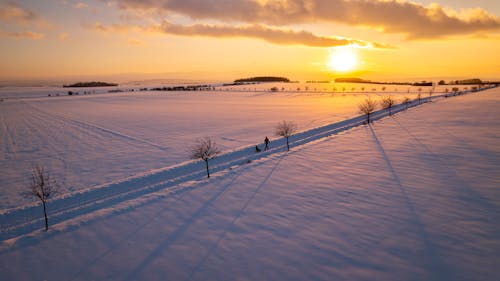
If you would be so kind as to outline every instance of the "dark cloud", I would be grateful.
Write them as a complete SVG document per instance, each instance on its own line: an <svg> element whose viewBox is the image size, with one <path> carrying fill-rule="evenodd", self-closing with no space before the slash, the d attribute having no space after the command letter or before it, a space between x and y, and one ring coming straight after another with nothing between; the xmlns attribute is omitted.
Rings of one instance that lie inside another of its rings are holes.
<svg viewBox="0 0 500 281"><path fill-rule="evenodd" d="M387 33L403 33L410 39L431 38L453 35L468 34L486 31L500 31L500 18L480 8L457 11L447 10L437 4L426 6L414 2L377 0L370 1L362 0L270 0L266 1L248 0L118 0L120 7L124 9L142 9L159 10L166 13L173 13L185 15L195 19L213 19L226 22L261 23L280 26L293 24L323 22L332 22L358 26L368 26Z"/></svg>

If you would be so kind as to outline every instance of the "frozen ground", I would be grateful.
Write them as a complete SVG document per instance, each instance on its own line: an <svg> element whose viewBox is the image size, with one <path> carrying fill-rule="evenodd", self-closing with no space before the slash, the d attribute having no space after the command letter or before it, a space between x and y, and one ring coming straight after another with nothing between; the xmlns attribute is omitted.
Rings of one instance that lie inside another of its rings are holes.
<svg viewBox="0 0 500 281"><path fill-rule="evenodd" d="M189 148L198 137L213 136L225 152L262 142L265 136L273 137L275 124L283 119L297 122L301 131L324 125L358 115L357 106L368 94L377 98L390 92L399 102L405 96L412 97L416 95L417 88L391 88L382 93L381 86L366 85L356 86L346 84L342 86L325 84L264 84L247 86L219 87L217 91L207 92L148 92L50 97L43 93L57 91L52 88L30 88L23 91L8 88L0 89L5 96L19 96L24 98L9 98L0 103L0 212L28 204L30 200L20 195L29 184L31 167L36 164L44 165L61 185L60 196L99 186L135 175L187 161L189 157ZM280 88L287 87L285 92L271 93L267 91L272 85ZM378 91L367 93L358 92L365 86L367 91L373 91L372 87L378 87ZM336 92L318 92L323 90L333 91L335 86ZM346 93L338 93L345 88Z"/></svg>
<svg viewBox="0 0 500 281"><path fill-rule="evenodd" d="M500 125L500 92L498 88L478 93L435 101L380 120L371 126L361 126L293 148L289 153L276 150L261 158L217 173L209 180L187 181L170 190L164 190L110 208L88 213L56 225L47 233L41 231L3 242L0 254L0 277L4 280L341 280L496 280L500 274L500 217L500 178L498 174L500 159L499 133Z"/></svg>

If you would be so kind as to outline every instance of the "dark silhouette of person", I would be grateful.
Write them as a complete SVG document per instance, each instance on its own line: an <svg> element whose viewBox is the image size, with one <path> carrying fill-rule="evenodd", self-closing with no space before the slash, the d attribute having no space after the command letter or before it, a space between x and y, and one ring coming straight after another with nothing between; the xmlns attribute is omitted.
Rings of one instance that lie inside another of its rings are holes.
<svg viewBox="0 0 500 281"><path fill-rule="evenodd" d="M255 147L256 152L261 152L261 150L258 146L257 144Z"/></svg>
<svg viewBox="0 0 500 281"><path fill-rule="evenodd" d="M266 151L269 147L270 141L266 135L264 142L265 142L265 149Z"/></svg>

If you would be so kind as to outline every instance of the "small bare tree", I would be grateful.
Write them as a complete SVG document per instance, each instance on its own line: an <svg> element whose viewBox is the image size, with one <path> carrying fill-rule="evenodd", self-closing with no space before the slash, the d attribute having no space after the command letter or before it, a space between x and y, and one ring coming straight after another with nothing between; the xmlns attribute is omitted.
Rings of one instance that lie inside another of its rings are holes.
<svg viewBox="0 0 500 281"><path fill-rule="evenodd" d="M192 146L191 151L191 158L194 159L201 159L205 161L207 174L207 177L210 178L209 166L208 164L209 160L215 157L221 152L216 143L212 138L208 137L204 137L199 139L196 144Z"/></svg>
<svg viewBox="0 0 500 281"><path fill-rule="evenodd" d="M381 103L382 108L390 110L389 111L389 115L392 115L392 111L391 110L395 103L395 101L393 97L391 96L386 96L388 97L383 97Z"/></svg>
<svg viewBox="0 0 500 281"><path fill-rule="evenodd" d="M360 112L361 113L365 114L367 117L367 122L369 125L370 121L370 114L375 111L376 107L376 102L370 98L368 98L362 103L358 105Z"/></svg>
<svg viewBox="0 0 500 281"><path fill-rule="evenodd" d="M297 124L291 121L287 121L283 120L282 122L278 123L278 124L275 128L275 133L277 136L281 136L286 138L287 147L287 151L289 151L289 137L294 134L297 130L298 127Z"/></svg>
<svg viewBox="0 0 500 281"><path fill-rule="evenodd" d="M409 97L404 97L403 102L403 103L405 106L405 110L408 109L408 106L410 102L411 101Z"/></svg>
<svg viewBox="0 0 500 281"><path fill-rule="evenodd" d="M52 179L48 172L46 172L42 166L36 166L32 169L30 190L27 195L31 196L35 196L37 198L42 202L45 220L45 230L48 231L48 219L47 214L46 203L50 196L57 192L58 185L54 179Z"/></svg>

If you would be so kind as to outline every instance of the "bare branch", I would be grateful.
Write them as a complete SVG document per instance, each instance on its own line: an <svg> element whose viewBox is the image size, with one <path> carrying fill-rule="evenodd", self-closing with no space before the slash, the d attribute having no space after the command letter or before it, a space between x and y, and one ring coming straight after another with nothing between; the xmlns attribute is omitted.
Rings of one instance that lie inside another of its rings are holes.
<svg viewBox="0 0 500 281"><path fill-rule="evenodd" d="M197 143L191 147L191 158L194 159L201 159L206 161L216 156L221 152L216 143L212 138L208 137L206 137L198 139Z"/></svg>
<svg viewBox="0 0 500 281"><path fill-rule="evenodd" d="M275 133L277 136L281 136L286 138L287 150L289 150L290 149L289 144L289 137L294 134L297 130L298 127L296 123L289 121L283 120L282 122L278 123L278 124L275 128Z"/></svg>
<svg viewBox="0 0 500 281"><path fill-rule="evenodd" d="M206 165L207 177L210 178L210 175L208 163L209 159L211 159L215 157L221 152L216 143L212 138L208 137L204 137L204 138L199 139L196 144L191 147L191 158L194 159L200 159L204 160Z"/></svg>
<svg viewBox="0 0 500 281"><path fill-rule="evenodd" d="M33 168L31 178L31 192L30 194L38 198L43 202L46 202L51 195L57 191L58 186L56 181L52 179L49 173L45 171L43 167L38 165Z"/></svg>
<svg viewBox="0 0 500 281"><path fill-rule="evenodd" d="M391 109L395 103L395 101L393 97L391 96L386 96L388 97L383 97L381 101L381 105L383 109L389 109L389 113L390 115L392 114Z"/></svg>
<svg viewBox="0 0 500 281"><path fill-rule="evenodd" d="M376 107L376 102L370 98L366 98L363 103L359 104L358 108L359 106L360 113L367 115L367 122L370 123L370 114L375 111Z"/></svg>
<svg viewBox="0 0 500 281"><path fill-rule="evenodd" d="M282 122L278 123L278 124L275 128L275 133L277 136L288 137L292 135L292 134L296 132L298 127L297 124L291 121L287 121L283 120Z"/></svg>
<svg viewBox="0 0 500 281"><path fill-rule="evenodd" d="M411 100L409 97L404 97L403 101L401 102L405 105L405 109L407 109L409 104Z"/></svg>
<svg viewBox="0 0 500 281"><path fill-rule="evenodd" d="M31 177L31 182L29 195L37 197L42 203L44 213L45 221L45 230L48 231L48 220L46 207L46 203L50 196L57 192L58 186L56 180L52 179L48 172L46 172L42 166L36 165L38 166L33 167Z"/></svg>

